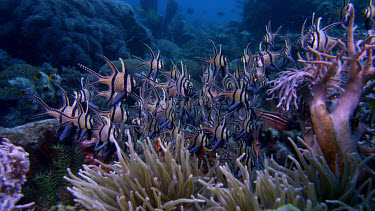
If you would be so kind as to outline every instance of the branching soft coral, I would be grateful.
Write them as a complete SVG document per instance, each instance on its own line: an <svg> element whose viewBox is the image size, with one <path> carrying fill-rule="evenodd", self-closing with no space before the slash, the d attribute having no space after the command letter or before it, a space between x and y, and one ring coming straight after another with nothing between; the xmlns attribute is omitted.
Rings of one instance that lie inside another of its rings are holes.
<svg viewBox="0 0 375 211"><path fill-rule="evenodd" d="M364 40L354 40L354 8L352 4L349 4L348 13L350 17L347 26L346 31L347 39L346 44L338 38L335 44L326 48L324 52L320 52L308 46L309 51L306 55L306 58L299 57L299 62L306 66L298 70L289 70L281 74L281 77L274 81L275 86L270 91L274 93L278 91L279 101L279 106L289 111L291 103L298 110L297 100L298 96L296 90L298 85L309 85L311 92L311 99L307 103L309 107L310 118L313 130L320 148L331 169L335 170L336 155L338 154L339 160L343 160L344 152L353 153L358 152L357 139L353 136L353 132L350 121L354 111L359 103L363 88L368 81L375 77L375 69L373 63L374 36L370 33ZM338 168L342 169L343 162L339 162ZM338 97L337 101L329 98L333 96ZM308 140L312 140L311 133L309 138L303 137ZM333 53L334 49L338 49L338 52ZM327 102L332 103L330 107Z"/></svg>
<svg viewBox="0 0 375 211"><path fill-rule="evenodd" d="M192 158L190 154L184 147L181 139L176 140L176 147L177 151L173 152L171 143L167 146L160 145L163 152L155 152L149 139L145 142L140 142L144 156L144 160L136 153L128 131L128 140L127 144L130 151L130 158L123 153L115 141L119 161L112 165L107 165L97 161L110 172L104 170L100 167L93 165L84 165L82 170L78 173L80 177L75 176L68 170L70 178L64 177L73 184L73 188L68 188L74 195L78 199L74 200L90 210L131 210L135 209L146 210L153 210L157 209L170 210L180 206L186 208L199 207L198 203L205 201L200 199L195 198L198 193L204 194L205 188L196 181L199 179L206 181L215 173L217 164L216 162L207 174L203 174L196 158Z"/></svg>

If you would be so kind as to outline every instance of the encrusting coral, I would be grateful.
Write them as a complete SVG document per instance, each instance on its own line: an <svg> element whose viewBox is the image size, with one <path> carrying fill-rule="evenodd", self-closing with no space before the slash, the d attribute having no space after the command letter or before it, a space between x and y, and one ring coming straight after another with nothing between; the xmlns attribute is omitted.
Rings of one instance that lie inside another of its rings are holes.
<svg viewBox="0 0 375 211"><path fill-rule="evenodd" d="M192 157L188 151L184 148L180 138L176 142L176 147L177 151L173 152L171 143L166 146L161 145L162 152L156 152L148 138L146 142L140 142L145 159L142 159L135 151L129 132L127 131L128 140L127 143L130 153L129 157L123 153L115 141L119 161L112 165L108 165L100 162L101 167L93 165L83 165L83 169L78 173L81 178L73 175L68 168L69 177L63 177L73 184L73 188L67 188L76 197L75 201L81 204L89 210L131 210L135 209L146 210L152 210L156 209L169 210L173 209L179 206L185 208L199 207L198 203L204 202L204 200L195 198L198 194L205 195L205 188L197 182L199 179L207 182L216 172L217 162L211 167L209 167L210 171L205 174L202 171L202 164L200 165L196 156Z"/></svg>
<svg viewBox="0 0 375 211"><path fill-rule="evenodd" d="M21 192L21 185L26 182L26 174L29 170L29 166L28 153L24 151L23 147L18 147L12 144L8 139L4 138L0 138L0 210L9 210L27 208L33 205L35 203L31 203L23 205L15 205L23 196Z"/></svg>

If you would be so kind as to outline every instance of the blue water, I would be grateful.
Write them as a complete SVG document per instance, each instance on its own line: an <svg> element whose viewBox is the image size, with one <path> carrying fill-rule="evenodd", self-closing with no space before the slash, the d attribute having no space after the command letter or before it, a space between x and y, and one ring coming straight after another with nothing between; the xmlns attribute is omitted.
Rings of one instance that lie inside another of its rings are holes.
<svg viewBox="0 0 375 211"><path fill-rule="evenodd" d="M242 18L242 10L243 0L239 0L233 1L229 0L193 0L185 1L177 0L178 6L178 14L182 14L186 21L203 21L214 24L219 23L226 23L232 20L240 21ZM166 7L168 0L159 0L159 6L158 11L160 15L164 15ZM124 0L128 3L137 11L140 7L139 0ZM191 14L187 12L189 8L195 11Z"/></svg>

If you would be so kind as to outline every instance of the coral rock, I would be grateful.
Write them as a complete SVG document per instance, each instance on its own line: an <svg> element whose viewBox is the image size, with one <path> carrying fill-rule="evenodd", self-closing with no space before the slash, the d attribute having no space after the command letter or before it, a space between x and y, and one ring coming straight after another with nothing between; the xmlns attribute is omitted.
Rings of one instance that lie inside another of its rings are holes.
<svg viewBox="0 0 375 211"><path fill-rule="evenodd" d="M17 206L15 205L23 196L21 192L21 185L26 182L26 174L29 170L29 166L28 153L21 147L11 144L9 140L5 138L1 138L0 141L0 191L0 210L10 210L20 208L26 208L32 205L33 203L25 205L21 205Z"/></svg>

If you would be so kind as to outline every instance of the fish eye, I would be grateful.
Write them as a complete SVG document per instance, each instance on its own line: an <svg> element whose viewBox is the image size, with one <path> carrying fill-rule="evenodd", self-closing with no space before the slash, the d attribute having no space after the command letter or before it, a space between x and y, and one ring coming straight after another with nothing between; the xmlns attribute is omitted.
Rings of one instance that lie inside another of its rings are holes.
<svg viewBox="0 0 375 211"><path fill-rule="evenodd" d="M137 123L137 119L133 119L132 122L133 125L136 125Z"/></svg>
<svg viewBox="0 0 375 211"><path fill-rule="evenodd" d="M234 130L237 132L241 131L240 130L240 126L237 124L236 123Z"/></svg>

